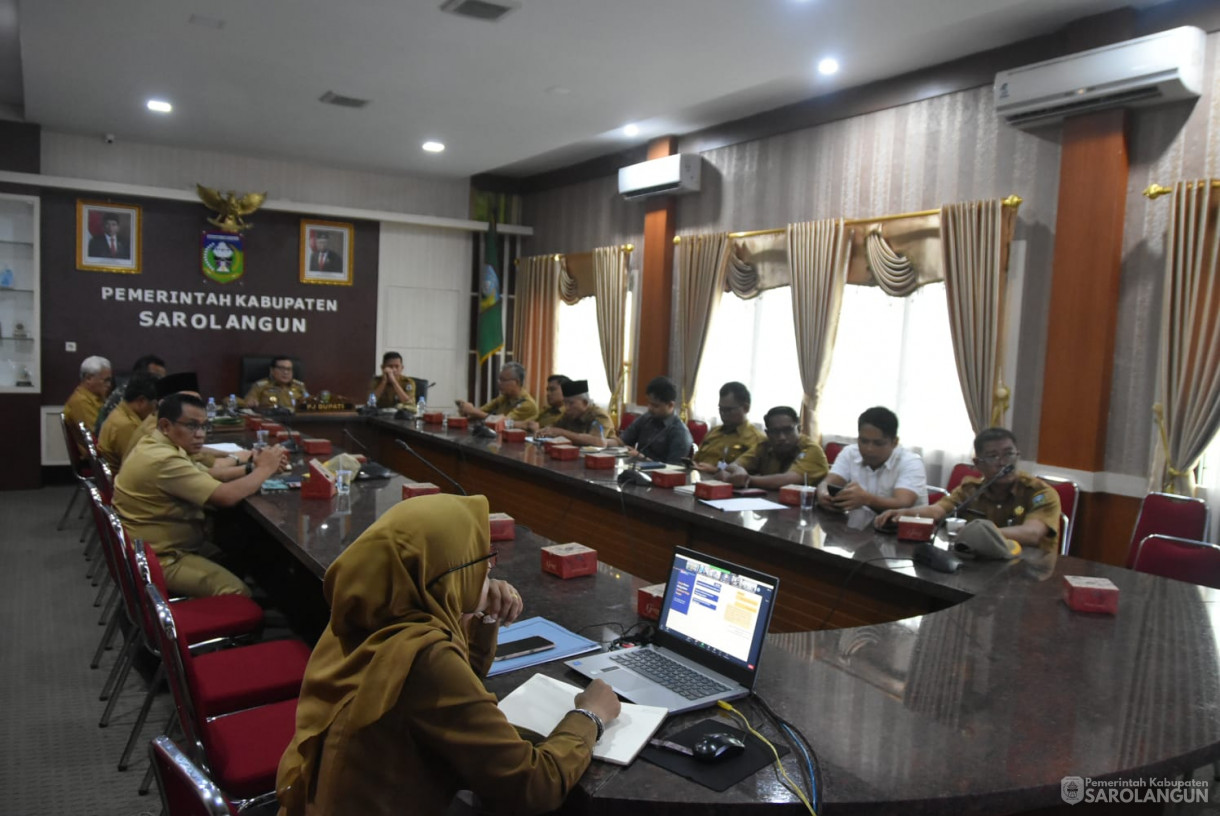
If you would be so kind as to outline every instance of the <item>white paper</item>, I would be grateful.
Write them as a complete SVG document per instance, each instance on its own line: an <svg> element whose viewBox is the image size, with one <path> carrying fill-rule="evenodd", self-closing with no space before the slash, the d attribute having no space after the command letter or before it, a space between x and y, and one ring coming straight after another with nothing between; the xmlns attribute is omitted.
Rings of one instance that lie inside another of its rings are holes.
<svg viewBox="0 0 1220 816"><path fill-rule="evenodd" d="M536 674L499 702L499 706L511 724L546 736L574 706L574 698L582 689L541 674ZM668 713L667 708L622 703L620 715L612 722L607 724L604 734L595 746L593 754L595 758L621 765L630 764L663 722Z"/></svg>
<svg viewBox="0 0 1220 816"><path fill-rule="evenodd" d="M714 500L701 500L704 504L725 512L761 511L785 509L785 505L764 498L750 497L737 498Z"/></svg>
<svg viewBox="0 0 1220 816"><path fill-rule="evenodd" d="M681 493L693 495L695 491L695 484L678 485L671 489L676 493Z"/></svg>
<svg viewBox="0 0 1220 816"><path fill-rule="evenodd" d="M205 449L226 454L230 454L247 450L238 444L229 442L218 442L205 445Z"/></svg>

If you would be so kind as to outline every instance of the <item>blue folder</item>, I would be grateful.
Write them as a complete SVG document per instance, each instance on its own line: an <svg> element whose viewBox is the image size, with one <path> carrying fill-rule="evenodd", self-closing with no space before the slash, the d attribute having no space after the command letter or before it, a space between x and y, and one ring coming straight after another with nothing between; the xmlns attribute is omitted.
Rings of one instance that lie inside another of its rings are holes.
<svg viewBox="0 0 1220 816"><path fill-rule="evenodd" d="M554 643L555 647L546 651L507 659L494 662L487 676L491 677L523 668L535 666L598 650L600 647L598 643L576 634L553 622L541 617L532 617L517 622L499 631L499 643L504 644L534 636L542 637Z"/></svg>

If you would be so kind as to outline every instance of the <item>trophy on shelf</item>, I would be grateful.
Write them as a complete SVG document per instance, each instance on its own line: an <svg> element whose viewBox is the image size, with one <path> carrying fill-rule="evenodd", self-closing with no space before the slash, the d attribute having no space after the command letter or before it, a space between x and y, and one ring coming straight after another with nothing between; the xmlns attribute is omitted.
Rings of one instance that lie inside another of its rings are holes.
<svg viewBox="0 0 1220 816"><path fill-rule="evenodd" d="M16 378L15 387L32 387L33 385L31 373L28 366L22 365L20 368L20 375Z"/></svg>
<svg viewBox="0 0 1220 816"><path fill-rule="evenodd" d="M19 322L15 324L13 332L13 339L28 339L27 331L23 323Z"/></svg>

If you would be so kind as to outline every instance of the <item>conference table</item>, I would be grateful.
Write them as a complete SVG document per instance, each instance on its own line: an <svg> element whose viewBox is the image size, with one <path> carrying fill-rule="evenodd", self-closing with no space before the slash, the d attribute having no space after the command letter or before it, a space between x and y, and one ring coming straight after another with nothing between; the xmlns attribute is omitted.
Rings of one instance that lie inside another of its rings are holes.
<svg viewBox="0 0 1220 816"><path fill-rule="evenodd" d="M587 474L580 463L548 461L535 449L377 418L301 417L293 427L359 449L409 475L354 484L351 496L303 500L298 492L255 495L244 504L247 515L308 574L318 577L373 520L400 500L405 482L429 481L454 489L393 441L401 438L470 491L487 493L493 511L510 512L518 522L514 541L498 543L497 574L522 590L528 615L541 615L603 643L637 622L636 589L664 578L674 543L711 551L781 576L777 613L760 664L756 693L805 734L818 752L826 813L1010 813L1062 804L1061 781L1073 775L1098 780L1170 778L1220 759L1220 592L1074 558L1028 551L1015 562L968 563L957 575L941 575L909 563L910 546L868 529L852 530L840 516L819 511L804 516L795 508L737 516L697 505L690 497L657 488L617 487L611 475ZM568 803L576 812L701 813L805 812L769 767L720 794L639 759L627 768L595 762ZM1122 592L1117 617L1074 613L1061 600L1064 575L1108 577ZM600 550L597 575L565 580L541 572L539 549L555 540L579 540ZM673 734L702 719L727 716L714 709L670 717L660 734ZM502 697L529 677L523 670L490 679L487 687ZM765 735L778 739L759 705L748 699L738 706ZM558 662L541 670L571 683L583 682ZM854 617L875 618L859 625L822 628ZM800 778L796 756L783 760L790 777ZM799 597L809 585L821 593L814 603ZM881 592L875 603L847 599Z"/></svg>

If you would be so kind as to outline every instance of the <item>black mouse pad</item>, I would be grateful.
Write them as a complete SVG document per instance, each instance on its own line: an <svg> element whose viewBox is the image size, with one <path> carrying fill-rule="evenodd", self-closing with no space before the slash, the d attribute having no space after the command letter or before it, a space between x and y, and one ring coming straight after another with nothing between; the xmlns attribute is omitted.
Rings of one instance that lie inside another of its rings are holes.
<svg viewBox="0 0 1220 816"><path fill-rule="evenodd" d="M716 762L707 762L647 745L641 753L641 757L652 763L718 792L724 791L774 762L774 756L770 748L757 738L732 726L727 720L712 718L701 721L678 733L663 738L689 748L707 734L718 732L730 733L742 739L746 746L744 752L736 757ZM781 757L789 753L788 747L775 742L775 748Z"/></svg>

